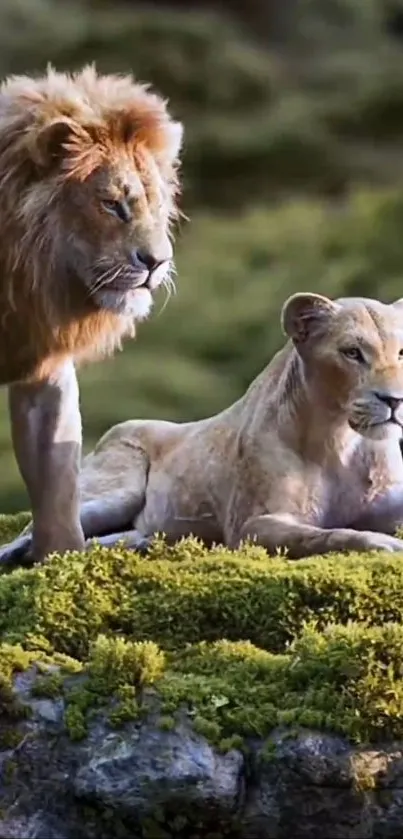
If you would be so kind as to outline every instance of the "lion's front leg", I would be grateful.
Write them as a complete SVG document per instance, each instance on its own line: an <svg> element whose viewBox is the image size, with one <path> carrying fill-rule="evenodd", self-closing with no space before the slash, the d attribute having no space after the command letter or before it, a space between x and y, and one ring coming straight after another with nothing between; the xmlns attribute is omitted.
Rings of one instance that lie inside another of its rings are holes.
<svg viewBox="0 0 403 839"><path fill-rule="evenodd" d="M80 521L79 490L78 480L81 457L81 422L78 386L73 362L69 360L43 381L13 384L9 389L9 401L13 443L18 465L29 495L33 517L33 558L40 561L52 551L80 550L84 549L84 536Z"/></svg>
<svg viewBox="0 0 403 839"><path fill-rule="evenodd" d="M375 531L359 531L347 528L333 529L326 529L309 525L290 515L273 515L267 514L251 518L243 525L237 543L250 539L254 540L271 554L275 554L280 550L285 552L288 558L295 559L334 552L345 552L350 551L365 552L375 550L384 550L390 552L403 552L403 540Z"/></svg>
<svg viewBox="0 0 403 839"><path fill-rule="evenodd" d="M133 487L111 490L110 495L92 498L82 503L80 507L80 520L85 539L85 548L93 546L95 537L103 546L112 546L123 538L126 546L143 552L145 548L145 538L132 528L132 524L144 503L146 487L146 462L140 462L136 472L133 476ZM0 566L11 566L23 563L28 563L34 561L33 548L32 523L24 528L18 537L11 542L0 547Z"/></svg>

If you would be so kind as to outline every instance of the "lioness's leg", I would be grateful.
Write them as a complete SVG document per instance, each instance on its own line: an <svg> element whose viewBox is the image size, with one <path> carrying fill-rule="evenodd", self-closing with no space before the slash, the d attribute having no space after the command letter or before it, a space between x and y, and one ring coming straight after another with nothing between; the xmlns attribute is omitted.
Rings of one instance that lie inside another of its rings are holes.
<svg viewBox="0 0 403 839"><path fill-rule="evenodd" d="M104 547L113 547L119 543L123 543L124 548L134 550L140 553L146 553L150 544L151 539L144 536L136 529L126 531L113 533L93 539L87 540L86 547L91 548L97 543Z"/></svg>
<svg viewBox="0 0 403 839"><path fill-rule="evenodd" d="M395 535L397 529L402 527L403 523L403 487L399 484L390 487L373 499L367 509L365 509L359 519L351 523L354 529L361 530L375 529L384 533Z"/></svg>
<svg viewBox="0 0 403 839"><path fill-rule="evenodd" d="M247 539L255 539L258 544L267 549L269 553L274 554L280 549L284 549L290 559L297 559L313 555L333 552L356 551L363 552L371 550L385 550L390 552L403 551L403 541L394 537L373 531L358 531L351 529L325 529L305 524L288 515L262 515L250 519L243 525L238 543Z"/></svg>
<svg viewBox="0 0 403 839"><path fill-rule="evenodd" d="M13 384L9 389L9 401L13 443L18 465L29 495L33 517L33 552L35 559L40 560L52 551L81 550L84 546L84 536L80 521L78 479L81 455L81 422L78 387L73 361L67 361L46 380L38 382Z"/></svg>

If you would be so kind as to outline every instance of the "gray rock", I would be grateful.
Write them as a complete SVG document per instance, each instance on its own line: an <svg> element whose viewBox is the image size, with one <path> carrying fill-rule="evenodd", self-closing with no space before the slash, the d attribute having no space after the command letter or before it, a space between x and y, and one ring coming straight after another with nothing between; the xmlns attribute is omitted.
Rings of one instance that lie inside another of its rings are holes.
<svg viewBox="0 0 403 839"><path fill-rule="evenodd" d="M254 756L254 784L250 786L243 814L244 835L251 839L267 837L274 839L320 839L325 836L334 839L387 839L401 839L403 832L402 789L401 791L402 747L389 746L384 749L356 749L340 738L313 732L303 732L291 738L286 732L276 731L264 746L257 746ZM385 795L386 787L390 795Z"/></svg>
<svg viewBox="0 0 403 839"><path fill-rule="evenodd" d="M155 723L127 727L123 738L121 734L110 734L103 737L92 734L92 741L88 751L88 761L81 766L76 775L73 786L76 796L94 799L102 805L114 806L118 800L126 812L136 815L149 815L156 807L165 807L175 800L203 813L210 809L223 811L230 814L235 812L242 784L243 758L239 752L233 751L225 755L220 755L203 739L182 723L172 732L160 731Z"/></svg>
<svg viewBox="0 0 403 839"><path fill-rule="evenodd" d="M140 723L133 722L118 730L111 728L105 710L92 719L87 737L78 743L71 740L64 729L64 699L39 699L32 696L35 668L16 678L16 690L21 701L31 706L32 716L18 724L19 744L0 753L0 839L109 839L113 834L132 839L151 837L227 837L234 839L400 839L403 835L403 743L389 743L380 748L355 748L342 738L308 731L290 732L276 729L267 742L250 742L247 757L234 750L226 754L219 753L204 738L194 732L186 715L179 716L173 731L162 731L158 726L157 700L150 698L150 714ZM17 725L2 719L2 729Z"/></svg>
<svg viewBox="0 0 403 839"><path fill-rule="evenodd" d="M60 823L38 810L33 816L24 817L12 816L0 822L2 839L35 839L69 839L69 835L62 823Z"/></svg>

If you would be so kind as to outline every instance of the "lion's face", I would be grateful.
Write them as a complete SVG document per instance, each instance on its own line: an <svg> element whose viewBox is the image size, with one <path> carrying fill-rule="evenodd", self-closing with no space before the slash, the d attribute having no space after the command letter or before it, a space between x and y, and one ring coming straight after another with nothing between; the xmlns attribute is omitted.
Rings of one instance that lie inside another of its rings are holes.
<svg viewBox="0 0 403 839"><path fill-rule="evenodd" d="M50 68L42 78L12 77L0 88L2 146L0 150L0 179L3 185L2 232L7 227L19 243L17 263L12 255L12 271L24 269L28 290L32 288L32 275L37 276L49 312L66 310L73 325L92 313L106 325L108 313L112 314L111 329L116 329L116 314L120 323L146 318L152 303L152 294L163 283L169 290L173 268L170 223L175 215L175 200L179 185L177 172L182 141L182 124L170 118L166 102L146 86L136 83L130 76L98 75L92 66L73 74L58 73Z"/></svg>
<svg viewBox="0 0 403 839"><path fill-rule="evenodd" d="M403 425L403 300L387 306L375 300L360 298L349 298L332 301L319 295L307 294L296 294L285 304L283 312L283 323L286 333L291 337L304 365L305 375L330 410L344 414L353 430L373 439L401 438Z"/></svg>
<svg viewBox="0 0 403 839"><path fill-rule="evenodd" d="M115 159L107 162L81 182L74 179L66 181L60 197L61 227L71 231L66 260L71 271L82 283L89 300L97 307L121 314L133 315L137 321L147 316L151 307L153 292L163 283L169 292L172 281L173 252L169 234L169 225L173 210L173 188L163 177L151 153L143 147L118 154Z"/></svg>

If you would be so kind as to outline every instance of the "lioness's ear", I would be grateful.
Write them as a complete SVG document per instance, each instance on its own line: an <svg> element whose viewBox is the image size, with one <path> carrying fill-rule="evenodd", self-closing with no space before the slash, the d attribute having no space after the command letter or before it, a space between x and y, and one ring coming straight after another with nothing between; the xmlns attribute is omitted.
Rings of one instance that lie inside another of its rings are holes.
<svg viewBox="0 0 403 839"><path fill-rule="evenodd" d="M53 167L62 157L66 155L68 145L73 139L89 140L89 137L83 128L67 117L59 117L42 126L35 136L30 138L30 147L32 159L39 167L47 169Z"/></svg>
<svg viewBox="0 0 403 839"><path fill-rule="evenodd" d="M319 294L305 293L297 293L289 298L283 306L281 317L281 322L284 333L290 337L296 344L301 344L313 335L317 335L321 333L337 309L337 305L329 299Z"/></svg>
<svg viewBox="0 0 403 839"><path fill-rule="evenodd" d="M393 302L395 303L391 304L395 307L402 309L402 313L403 311L403 298L400 298Z"/></svg>

